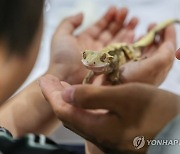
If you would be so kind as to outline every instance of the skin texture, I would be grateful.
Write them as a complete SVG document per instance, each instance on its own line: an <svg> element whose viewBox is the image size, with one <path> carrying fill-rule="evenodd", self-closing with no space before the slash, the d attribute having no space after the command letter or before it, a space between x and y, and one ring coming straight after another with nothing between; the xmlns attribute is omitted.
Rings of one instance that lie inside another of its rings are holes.
<svg viewBox="0 0 180 154"><path fill-rule="evenodd" d="M92 48L97 49L103 47L109 41L113 41L132 40L134 36L133 28L137 25L137 19L133 18L129 23L122 27L118 27L117 24L122 25L124 21L125 17L127 13L127 9L118 10L113 7L108 10L106 14L93 25L91 26L85 31L76 36L73 34L77 27L81 25L82 19L82 14L67 18L62 21L58 27L53 37L51 45L51 59L49 68L46 72L57 76L59 80L63 80L71 84L81 83L83 78L87 72L81 63L81 52L86 48ZM4 104L0 107L0 125L10 130L14 136L21 136L29 132L49 134L51 132L60 124L50 106L46 101L42 94L37 82L35 81L17 95L10 99ZM109 40L105 43L102 39L104 34L109 35ZM14 80L17 76L17 74L12 74L10 82L14 83ZM15 65L15 62L9 60L12 64L11 66ZM17 69L21 70L22 66L18 65ZM12 94L6 93L7 98ZM36 58L35 53L32 59ZM0 64L4 60L2 57ZM0 65L1 69L4 65ZM110 28L113 26L115 29ZM26 121L28 116L28 122ZM21 82L23 82L22 79L21 77ZM3 92L3 97L5 94ZM9 74L5 74L6 76Z"/></svg>
<svg viewBox="0 0 180 154"><path fill-rule="evenodd" d="M96 50L106 45L111 42L132 42L134 38L134 31L133 31L137 24L137 20L138 19L134 18L128 22L130 23L123 23L127 15L127 9L118 10L113 7L107 13L104 17L85 31L76 36L73 33L76 28L81 25L82 19L82 14L77 15L66 19L60 24L55 33L52 42L51 51L51 61L50 66L47 72L55 75L59 78L54 80L63 80L71 84L81 83L87 71L83 66L80 61L81 57L81 53L84 49L89 48ZM43 133L47 134L51 132L59 123L55 116L53 111L43 96L37 82L34 82L26 88L16 96L8 100L0 109L0 125L8 129L12 132L14 136L21 136L29 132L39 133ZM170 49L165 46L161 48L165 54L160 54L162 51L155 49L162 46L158 44L151 47L151 50L147 49L147 54L149 54L149 61L146 61L143 66L139 65L133 65L132 70L127 70L125 75L126 81L134 81L138 79L150 83L158 78L163 78L165 74L158 76L159 72L163 72L167 70L172 64L172 60L170 60L166 53L168 53L173 58L174 54ZM173 47L174 45L173 40L175 40L173 32L175 28L170 28L171 34L167 39ZM150 76L148 71L156 72L156 76ZM14 83L14 79L17 75L17 73L12 75L11 82ZM163 65L158 69L154 69L155 67ZM65 84L61 89L62 89L69 84ZM11 94L6 94L7 99ZM49 91L44 95L50 95ZM18 65L19 70L22 66ZM69 109L67 113L72 112ZM13 67L13 60L11 65ZM0 68L4 67L2 64ZM135 78L131 79L133 75ZM2 57L1 62L4 60ZM48 84L49 87L52 83ZM54 108L58 113L58 110ZM162 45L165 43L163 41ZM75 109L72 107L73 111ZM0 49L2 49L1 45Z"/></svg>
<svg viewBox="0 0 180 154"><path fill-rule="evenodd" d="M70 83L74 84L81 83L83 79L87 72L87 71L81 62L81 52L88 48L90 48L94 50L98 50L104 47L108 44L112 42L132 42L134 38L134 29L138 23L137 18L132 18L128 23L124 23L128 12L125 8L118 10L114 6L108 10L108 11L98 22L93 25L83 32L76 36L73 35L73 32L81 25L83 18L82 14L79 14L73 17L68 18L64 20L64 24L61 24L56 33L60 34L60 38L57 34L53 39L52 48L54 51L52 58L53 60L62 64L57 67L65 72L69 72L67 77L70 81ZM71 81L75 80L76 82ZM76 74L76 76L73 75Z"/></svg>
<svg viewBox="0 0 180 154"><path fill-rule="evenodd" d="M60 62L57 68L61 70L64 74L68 75L64 77L69 80L69 83L74 84L81 83L87 71L82 65L81 60L81 52L87 49L99 50L105 46L110 43L123 42L132 43L134 39L134 31L133 31L137 24L137 18L130 19L129 23L123 23L127 15L127 9L117 10L113 7L108 12L103 18L90 28L76 37L72 35L73 31L79 26L82 21L82 15L80 14L75 17L69 19L69 23L65 19L66 27L64 24L60 25L61 28L65 27L65 31L57 30L57 32L62 37L54 37L53 42L56 43L55 48L55 54L51 57L56 62ZM172 65L174 57L174 52L176 39L175 30L173 26L169 26L161 35L161 39L157 42L155 42L150 46L144 49L143 56L148 56L148 58L140 62L134 62L132 61L124 65L120 69L121 72L122 70L123 82L132 82L136 81L143 82L151 84L159 85L164 79ZM100 77L95 81L99 85L105 82L104 77ZM66 28L70 28L70 32L66 32ZM149 26L149 31L154 25L154 24ZM60 53L57 56L56 53ZM98 150L97 148L94 149ZM69 44L66 43L69 42Z"/></svg>
<svg viewBox="0 0 180 154"><path fill-rule="evenodd" d="M167 75L167 74L172 66L174 60L176 44L176 34L175 30L173 26L168 26L160 36L161 39L158 41L156 41L152 44L144 49L143 50L142 56L142 60L138 61L131 61L125 64L120 67L121 77L122 75L121 80L123 83L134 82L141 82L155 85L157 86L161 84L164 80ZM101 79L101 83L106 84L107 84L107 82L104 77ZM153 24L149 26L148 31L154 27L154 24ZM147 57L145 58L143 60L143 57Z"/></svg>
<svg viewBox="0 0 180 154"><path fill-rule="evenodd" d="M147 58L141 61L134 62L132 61L127 64L125 64L122 68L124 81L125 83L130 82L140 82L152 84L157 86L161 84L163 82L172 66L174 60L176 44L176 34L175 30L173 26L170 26L165 29L163 33L161 33L161 39L158 41L156 41L151 45L143 50L143 54L142 57L147 57ZM149 26L149 30L150 29L155 26L153 24ZM136 71L139 67L140 69L141 70L137 71ZM146 66L149 65L148 67Z"/></svg>
<svg viewBox="0 0 180 154"><path fill-rule="evenodd" d="M50 75L41 78L40 82L40 86L44 95L51 105L58 118L61 119L65 126L97 145L102 150L106 153L110 152L115 153L145 153L148 147L146 146L138 151L133 147L132 142L135 137L142 135L147 139L153 139L165 125L177 115L179 111L179 96L166 91L161 90L149 85L137 83L123 84L125 85L111 87L105 86L80 85L76 86L68 86L67 88L63 88L58 79Z"/></svg>
<svg viewBox="0 0 180 154"><path fill-rule="evenodd" d="M68 33L63 31L57 31L63 37L54 38L53 42L57 45L52 45L57 49L53 50L58 53L61 52L61 56L57 56L55 52L53 59L58 63L59 61L63 64L58 66L64 72L68 71L72 74L76 73L76 76L72 75L68 76L69 80L74 80L79 82L74 82L72 83L81 83L87 71L82 65L81 60L81 52L88 48L95 50L101 49L101 48L109 43L121 42L125 42L129 43L133 42L134 36L133 30L137 24L137 19L133 18L128 24L125 24L124 21L127 15L127 9L117 10L114 7L109 10L105 16L94 25L84 32L77 36L72 36L73 31L81 24L82 20L82 15L80 14L75 18L68 18L70 19L69 23L66 22L69 26L64 29L68 28L72 29ZM127 64L123 65L120 69L122 73L123 82L129 82L136 81L159 85L164 79L172 65L174 57L174 51L176 43L176 39L175 30L173 26L169 26L165 31L161 36L162 36L159 42L156 42L147 48L144 49L143 56L147 56L150 57L140 62L132 62L132 61ZM59 51L60 48L63 44L63 50ZM112 25L117 28L112 29ZM154 26L152 25L148 28L150 29ZM67 41L69 41L68 46L66 44ZM152 64L151 65L147 67L148 64ZM64 27L62 23L61 27ZM105 35L107 37L101 37ZM159 69L153 69L159 67ZM71 26L68 24L72 24ZM154 79L156 75L156 79Z"/></svg>
<svg viewBox="0 0 180 154"><path fill-rule="evenodd" d="M87 50L83 51L82 62L87 68L95 73L101 74L105 74L109 79L111 83L115 82L120 82L121 76L121 72L119 72L119 67L125 63L130 60L132 61L136 59L142 60L140 59L141 55L141 51L143 48L148 46L152 44L157 36L159 36L157 34L163 31L166 27L175 23L180 21L178 21L174 19L170 19L159 24L153 28L143 37L139 40L135 42L130 44L124 43L119 43L111 44L100 50L100 51ZM90 73L86 80L86 77L84 83L89 83L88 79L92 78L94 76L90 75L93 73ZM157 40L160 42L163 38L161 35L161 40Z"/></svg>
<svg viewBox="0 0 180 154"><path fill-rule="evenodd" d="M81 60L81 52L87 49L97 50L101 49L108 44L111 43L121 42L132 43L134 39L134 29L138 23L137 18L133 18L127 23L124 22L128 13L128 10L124 8L120 10L115 9L117 8L111 7L104 17L85 31L76 36L72 35L75 29L81 24L82 20L82 14L78 14L78 15L64 20L63 24L60 25L56 32L58 35L54 36L52 43L52 50L54 51L51 60L52 61L56 62L58 66L56 68L60 69L64 73L69 75L66 76L71 84L82 83L83 79L87 73L87 69L82 65ZM154 43L143 50L143 57L149 57L145 59L137 62L131 61L120 68L120 72L122 72L122 81L126 83L127 82L143 82L151 84L159 85L165 78L167 74L173 63L175 53L176 43L176 35L175 30L173 26L169 26L161 35L161 39L159 41L155 41ZM155 24L151 24L148 29L150 30ZM101 81L104 79L102 77ZM73 75L76 74L76 76Z"/></svg>

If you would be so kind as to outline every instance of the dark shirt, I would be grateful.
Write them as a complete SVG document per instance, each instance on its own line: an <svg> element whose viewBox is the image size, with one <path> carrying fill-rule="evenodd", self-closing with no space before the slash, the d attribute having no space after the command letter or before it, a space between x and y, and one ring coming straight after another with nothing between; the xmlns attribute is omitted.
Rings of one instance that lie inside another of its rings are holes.
<svg viewBox="0 0 180 154"><path fill-rule="evenodd" d="M28 134L25 136L20 138L16 138L14 139L12 135L9 131L4 128L0 127L0 154L81 154L78 152L74 152L76 151L72 149L74 148L69 148L66 146L59 145L54 142L43 135Z"/></svg>

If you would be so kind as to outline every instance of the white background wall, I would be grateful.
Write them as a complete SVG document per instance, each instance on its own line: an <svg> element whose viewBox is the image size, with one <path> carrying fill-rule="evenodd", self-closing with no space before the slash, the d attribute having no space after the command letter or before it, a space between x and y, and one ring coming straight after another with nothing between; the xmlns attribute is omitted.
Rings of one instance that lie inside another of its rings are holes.
<svg viewBox="0 0 180 154"><path fill-rule="evenodd" d="M78 30L80 31L92 24L98 19L102 16L109 6L114 5L120 8L126 6L129 10L129 17L136 16L140 19L140 23L136 30L137 37L140 35L145 33L147 25L152 22L160 22L166 19L171 18L180 18L180 0L50 0L47 7L47 11L45 11L45 19L44 23L45 23L44 33L41 50L38 59L34 68L31 74L23 86L23 87L41 75L47 70L49 62L50 44L51 38L53 33L55 29L62 19L68 16L73 15L79 12L83 12L84 16L84 21L82 27ZM180 61L175 60L174 65L169 74L167 78L161 86L161 88L180 94ZM80 138L64 128L59 128L51 137L58 142L79 143L84 141ZM177 26L178 42L178 47L180 47L180 27Z"/></svg>

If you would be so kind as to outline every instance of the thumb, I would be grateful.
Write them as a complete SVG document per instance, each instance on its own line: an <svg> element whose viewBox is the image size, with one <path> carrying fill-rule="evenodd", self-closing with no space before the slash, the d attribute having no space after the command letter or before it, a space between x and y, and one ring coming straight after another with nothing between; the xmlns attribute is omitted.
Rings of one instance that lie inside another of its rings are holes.
<svg viewBox="0 0 180 154"><path fill-rule="evenodd" d="M83 15L82 13L78 13L77 15L66 18L63 20L57 29L58 32L59 30L59 33L64 34L72 34L77 27L81 25L83 19Z"/></svg>
<svg viewBox="0 0 180 154"><path fill-rule="evenodd" d="M161 46L159 49L159 52L163 52L163 50L169 50L170 52L174 52L175 48L175 46L173 42L171 41L165 41Z"/></svg>
<svg viewBox="0 0 180 154"><path fill-rule="evenodd" d="M116 111L117 108L125 102L128 101L129 92L130 88L129 87L131 86L124 86L110 87L102 87L104 86L99 87L90 85L80 85L76 86L72 86L68 88L65 89L62 93L62 97L64 101L69 103L75 106L87 109L105 109L113 111Z"/></svg>
<svg viewBox="0 0 180 154"><path fill-rule="evenodd" d="M62 98L67 102L76 106L88 109L113 109L112 106L113 106L111 102L110 101L111 97L111 93L108 93L108 89L104 87L100 87L88 85L79 85L77 86L73 86L65 89L62 93Z"/></svg>
<svg viewBox="0 0 180 154"><path fill-rule="evenodd" d="M175 52L174 53L175 49L175 45L170 41L165 41L160 47L158 50L157 54L160 54L160 56L156 55L154 56L158 57L159 61L160 62L164 62L166 64L174 60Z"/></svg>
<svg viewBox="0 0 180 154"><path fill-rule="evenodd" d="M151 99L153 96L155 91L154 88L148 85L136 83L128 83L130 84L125 84L120 86L116 86L110 87L111 86L101 87L86 85L78 86L74 86L70 88L65 89L62 93L62 99L67 102L75 106L79 109L80 106L80 108L89 109L104 109L112 112L117 113L121 116L126 116L130 113L134 113L137 111L143 111L144 108L150 103Z"/></svg>

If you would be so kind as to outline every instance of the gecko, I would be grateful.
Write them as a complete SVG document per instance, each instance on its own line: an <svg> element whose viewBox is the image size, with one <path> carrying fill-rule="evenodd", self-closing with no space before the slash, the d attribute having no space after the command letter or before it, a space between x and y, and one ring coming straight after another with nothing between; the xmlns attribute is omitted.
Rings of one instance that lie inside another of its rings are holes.
<svg viewBox="0 0 180 154"><path fill-rule="evenodd" d="M136 60L141 60L142 53L142 49L150 45L154 42L155 38L160 31L161 31L171 24L176 23L180 23L180 19L170 19L161 23L156 26L146 34L146 35L136 42L131 44L125 43L114 43L107 46L101 49L100 51L86 50L82 52L82 63L89 71L83 81L83 84L90 83L91 79L93 79L93 77L97 75L104 74L107 76L109 81L113 84L118 84L120 81L121 74L119 70L120 66L131 60L138 61Z"/></svg>

